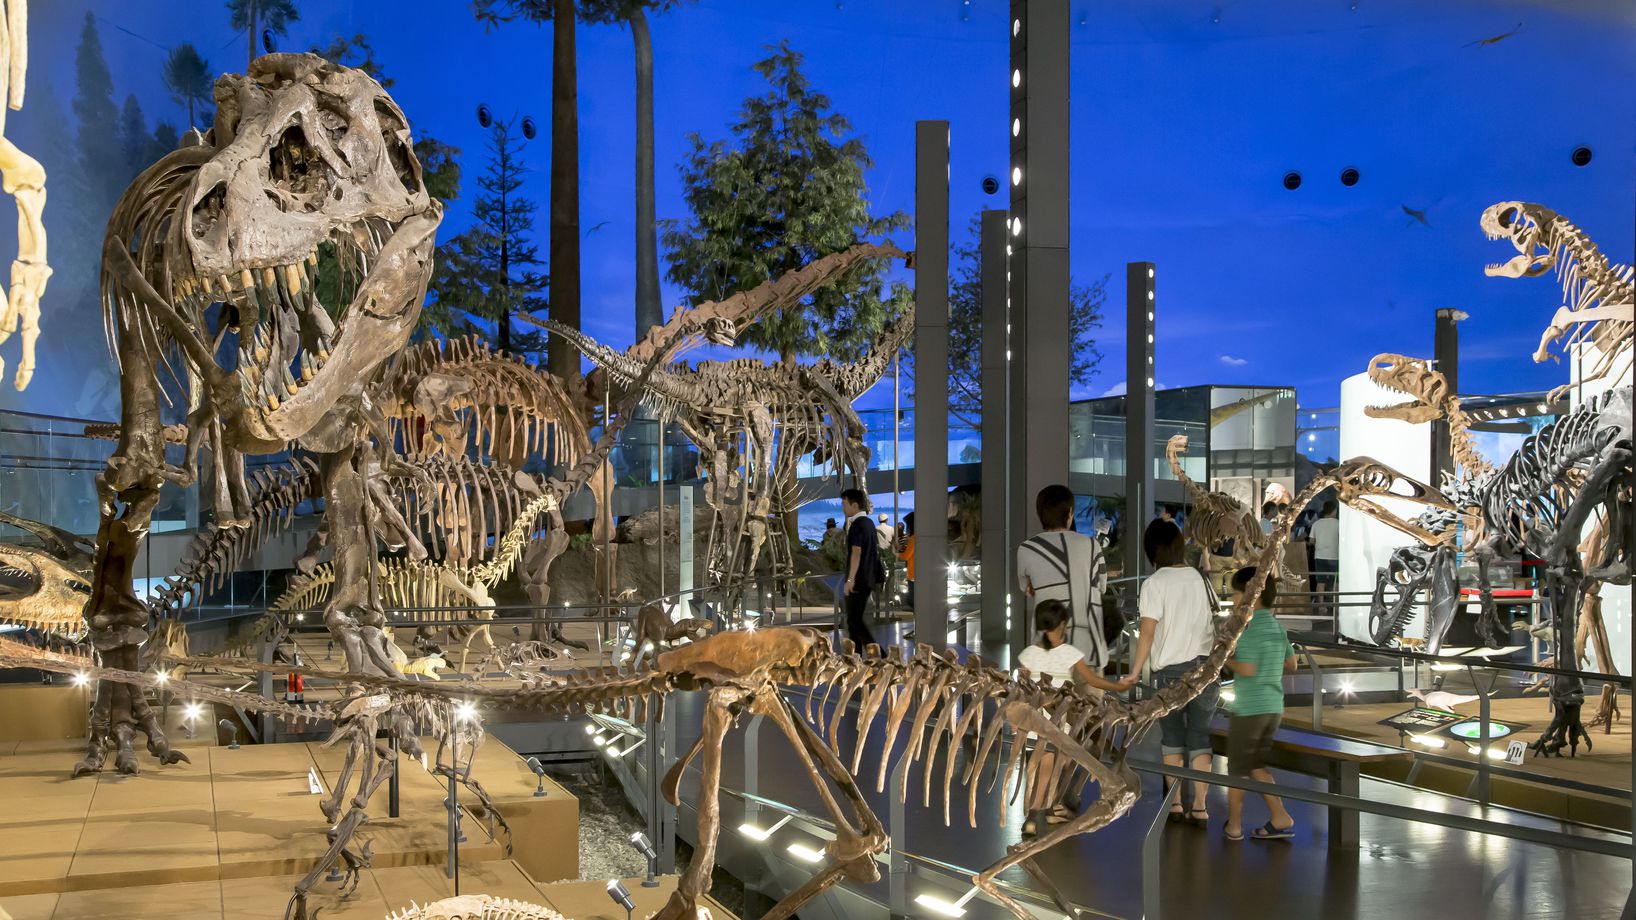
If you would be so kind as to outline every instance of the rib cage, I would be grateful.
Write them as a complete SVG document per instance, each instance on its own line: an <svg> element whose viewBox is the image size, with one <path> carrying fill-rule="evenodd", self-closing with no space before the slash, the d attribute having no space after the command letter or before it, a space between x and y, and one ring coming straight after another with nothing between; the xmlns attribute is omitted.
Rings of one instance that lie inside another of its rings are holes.
<svg viewBox="0 0 1636 920"><path fill-rule="evenodd" d="M408 347L395 362L383 387L383 405L392 435L409 457L427 457L437 450L427 442L434 420L424 412L430 408L445 420L458 420L469 434L468 442L484 456L500 459L515 467L528 455L552 452L558 463L571 465L589 446L584 434L586 427L568 392L557 378L527 363L523 358L500 352L474 336L447 341L433 340ZM430 406L417 403L417 390L433 374L462 378L469 388L454 394L451 402ZM443 446L463 455L466 444Z"/></svg>
<svg viewBox="0 0 1636 920"><path fill-rule="evenodd" d="M237 570L247 558L275 534L291 525L299 505L307 501L317 501L322 497L317 465L310 458L301 457L283 465L255 470L251 478L257 489L249 515L250 525L244 528L214 527L197 535L184 552L181 567L154 590L149 607L162 613L178 610L198 602L204 594L219 589L227 576Z"/></svg>
<svg viewBox="0 0 1636 920"><path fill-rule="evenodd" d="M1526 546L1534 532L1554 532L1559 519L1578 490L1577 472L1619 437L1630 437L1629 389L1602 395L1587 401L1530 436L1501 469L1476 487L1475 502L1480 508L1484 532L1498 528L1506 539L1516 546ZM1623 412L1624 418L1608 417Z"/></svg>

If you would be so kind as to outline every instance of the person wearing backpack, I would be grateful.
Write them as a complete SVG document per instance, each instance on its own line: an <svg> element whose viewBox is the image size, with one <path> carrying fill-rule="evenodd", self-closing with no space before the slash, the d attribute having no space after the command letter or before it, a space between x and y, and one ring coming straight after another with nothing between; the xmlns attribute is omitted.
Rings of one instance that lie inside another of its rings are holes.
<svg viewBox="0 0 1636 920"><path fill-rule="evenodd" d="M1213 640L1216 596L1201 573L1186 563L1186 538L1174 523L1156 522L1154 532L1156 570L1142 585L1139 596L1140 629L1130 673L1125 679L1126 686L1136 683L1145 665L1151 665L1156 686L1161 690L1183 678L1209 654ZM1218 704L1219 685L1214 681L1189 703L1161 718L1161 749L1164 763L1175 767L1190 764L1195 771L1208 772L1212 769L1211 721ZM1171 810L1169 819L1207 827L1206 786L1193 782L1191 804L1184 809L1180 800Z"/></svg>
<svg viewBox="0 0 1636 920"><path fill-rule="evenodd" d="M1099 540L1072 531L1075 497L1065 485L1051 485L1041 489L1036 498L1036 513L1044 531L1020 543L1017 553L1018 586L1028 600L1025 606L1025 627L1030 635L1038 630L1033 614L1041 602L1054 599L1065 604L1069 612L1066 642L1079 650L1094 670L1107 666L1108 660L1102 601L1106 584L1106 564Z"/></svg>

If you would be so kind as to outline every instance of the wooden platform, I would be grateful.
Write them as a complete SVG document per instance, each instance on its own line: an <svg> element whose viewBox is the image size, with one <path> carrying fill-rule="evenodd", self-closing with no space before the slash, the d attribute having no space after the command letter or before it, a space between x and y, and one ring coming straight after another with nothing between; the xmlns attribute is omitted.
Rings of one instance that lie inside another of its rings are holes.
<svg viewBox="0 0 1636 920"><path fill-rule="evenodd" d="M15 920L282 920L297 875L164 884L146 887L0 897L0 906ZM413 903L423 904L453 895L455 886L440 867L417 866L377 869L366 872L356 891L344 900L334 895L335 884L321 883L308 898L309 911L319 907L322 920L381 920ZM461 894L487 894L548 906L575 920L625 920L625 913L605 895L605 880L538 883L513 861L497 860L461 866ZM666 901L677 884L676 876L661 877L659 888L641 888L641 878L623 879L637 906L635 916L649 916ZM717 901L705 899L714 918L734 919Z"/></svg>
<svg viewBox="0 0 1636 920"><path fill-rule="evenodd" d="M0 790L8 806L0 811L0 897L104 891L141 886L196 884L193 894L229 890L218 883L305 874L327 847L325 822L307 777L314 775L326 795L339 774L345 752L312 744L247 745L238 750L197 744L184 748L194 762L160 767L144 754L141 776L121 776L111 772L73 780L69 774L83 744L58 741L0 742ZM472 772L512 825L518 858L535 879L554 880L578 876L577 799L548 779L546 797L534 797L535 778L516 754L492 737L477 751ZM400 762L400 819L388 818L388 785L381 784L369 806L370 820L359 835L372 844L376 868L442 866L446 860L446 785L407 757ZM459 848L462 866L506 859L502 842L488 839L481 822L467 813L462 824L469 841Z"/></svg>
<svg viewBox="0 0 1636 920"><path fill-rule="evenodd" d="M1521 765L1506 768L1538 775L1543 781L1558 779L1625 790L1630 789L1632 773L1632 746L1629 697L1621 697L1621 708L1628 714L1605 734L1602 727L1591 728L1592 750L1581 745L1576 757L1537 757L1530 753ZM1561 818L1612 827L1630 827L1631 796L1614 797L1567 791L1524 780L1496 777L1492 781L1494 802ZM1407 703L1326 705L1323 712L1324 731L1391 745L1401 744L1401 734L1377 722L1409 708ZM1491 717L1500 721L1527 724L1515 737L1527 741L1533 741L1550 722L1549 702L1542 696L1492 700ZM1473 774L1468 768L1427 764L1417 773L1415 786L1463 796ZM1447 740L1445 746L1434 753L1474 765L1477 759L1463 743ZM1285 709L1284 724L1298 727L1311 727L1311 709L1303 705ZM1366 773L1400 781L1407 777L1408 767L1403 764L1386 764L1364 769ZM1477 718L1478 706L1474 703L1459 707L1460 714ZM1589 717L1597 703L1594 697L1587 701L1584 714Z"/></svg>

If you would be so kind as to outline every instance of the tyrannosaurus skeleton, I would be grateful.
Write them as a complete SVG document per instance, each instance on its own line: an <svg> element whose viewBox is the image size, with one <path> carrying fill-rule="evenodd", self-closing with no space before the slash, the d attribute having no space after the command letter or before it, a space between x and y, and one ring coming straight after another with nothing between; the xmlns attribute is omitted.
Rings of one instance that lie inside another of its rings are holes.
<svg viewBox="0 0 1636 920"><path fill-rule="evenodd" d="M24 102L28 54L27 30L28 0L2 0L0 8L0 97L4 97L4 105L0 105L0 188L15 198L18 217L18 254L11 264L11 291L0 290L0 344L20 331L21 353L14 379L16 390L25 390L33 375L40 318L39 304L52 270L47 263L47 240L43 220L46 174L40 163L15 146L5 135L6 109L20 110ZM0 358L0 375L4 370L4 360Z"/></svg>
<svg viewBox="0 0 1636 920"><path fill-rule="evenodd" d="M281 451L293 440L311 438L315 450L332 451L320 465L333 469L336 455L350 459L364 385L378 366L403 345L414 326L431 268L430 251L442 208L424 191L404 115L369 76L310 55L273 54L252 62L249 76L224 75L217 84L218 117L204 144L171 152L136 178L115 206L103 245L102 297L108 334L120 361L122 398L119 441L97 483L102 510L87 619L93 644L107 666L134 671L149 612L133 592L133 566L163 484L195 481L197 449L209 442L219 522L243 522L250 505L242 455ZM147 702L126 684L110 681L99 685L87 752L76 773L96 772L112 744L121 772L136 772L131 736L139 726L162 763L186 758L170 748ZM187 439L179 465L167 462L160 368L186 390ZM314 288L320 261L337 263L342 290L322 303ZM237 355L237 363L218 364L220 354Z"/></svg>

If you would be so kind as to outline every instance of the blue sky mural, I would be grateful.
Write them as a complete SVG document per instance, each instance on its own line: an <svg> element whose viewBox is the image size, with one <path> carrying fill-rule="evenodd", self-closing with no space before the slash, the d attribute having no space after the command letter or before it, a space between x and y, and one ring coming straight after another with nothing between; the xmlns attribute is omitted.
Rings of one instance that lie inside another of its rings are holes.
<svg viewBox="0 0 1636 920"><path fill-rule="evenodd" d="M1072 271L1081 282L1111 275L1102 374L1081 396L1103 395L1122 379L1123 263L1151 259L1159 270L1158 378L1162 384L1247 383L1297 386L1304 406L1335 405L1339 383L1379 351L1429 352L1433 309L1464 309L1462 387L1473 393L1547 388L1566 379L1560 365L1533 366L1528 357L1558 299L1555 283L1484 278L1481 267L1512 252L1478 232L1478 213L1502 199L1538 200L1575 219L1618 261L1631 260L1636 168L1636 5L1624 0L1553 2L1362 0L1147 0L1141 4L1075 1L1072 5ZM866 141L876 166L868 178L877 211L912 210L912 133L917 117L952 121L952 230L960 234L976 210L1006 203L981 191L982 177L1006 174L1007 2L993 0L700 0L653 18L659 216L682 216L676 167L690 132L723 138L741 100L760 86L748 65L785 37L806 55L807 74ZM533 196L547 197L550 30L517 23L487 32L465 3L440 0L306 2L281 48L300 51L355 32L369 36L413 125L463 148L468 175L480 168L484 139L472 112L483 101L501 115L533 115L543 131L526 149ZM623 27L579 29L584 317L587 330L618 346L632 340L633 70L630 35ZM87 9L96 15L119 101L134 92L151 119L183 117L159 78L165 48L191 40L219 71L244 67L244 38L230 30L222 0L60 0L35 6L30 106L11 121L19 137L74 95L73 51ZM96 338L50 342L64 311L94 317L94 303L47 303L48 365L25 396L0 395L0 406L73 414L87 403L78 366L103 363ZM450 236L469 223L470 185L444 224ZM1569 151L1582 144L1595 151L1589 166L1572 165ZM1306 179L1295 192L1279 181L1291 169ZM1361 175L1354 188L1338 181L1347 166ZM40 151L47 168L63 151ZM682 296L667 284L667 307Z"/></svg>

